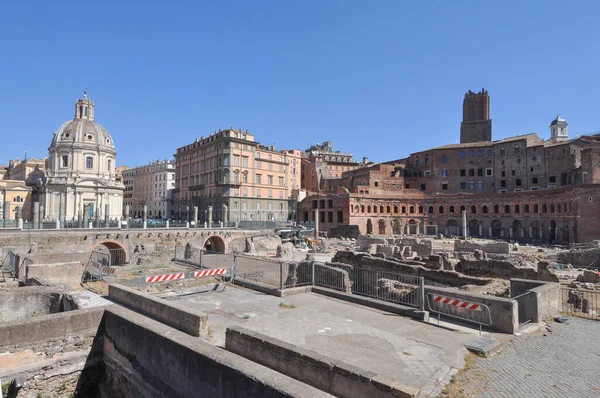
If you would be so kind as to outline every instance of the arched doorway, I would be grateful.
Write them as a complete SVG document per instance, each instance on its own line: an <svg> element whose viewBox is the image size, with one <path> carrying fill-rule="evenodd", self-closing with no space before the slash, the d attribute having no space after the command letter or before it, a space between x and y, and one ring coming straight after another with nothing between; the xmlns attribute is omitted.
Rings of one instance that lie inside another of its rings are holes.
<svg viewBox="0 0 600 398"><path fill-rule="evenodd" d="M473 219L469 221L468 227L469 235L472 236L480 236L481 234L480 229L481 225L480 221L476 219Z"/></svg>
<svg viewBox="0 0 600 398"><path fill-rule="evenodd" d="M542 237L542 230L540 221L534 221L530 226L530 238L533 239L541 239Z"/></svg>
<svg viewBox="0 0 600 398"><path fill-rule="evenodd" d="M91 260L106 266L118 266L127 264L129 260L127 253L123 247L118 242L112 241L103 241L92 247L92 255Z"/></svg>
<svg viewBox="0 0 600 398"><path fill-rule="evenodd" d="M206 240L205 245L204 243L204 248L206 252L219 253L225 253L225 243L221 237L217 236L212 236Z"/></svg>
<svg viewBox="0 0 600 398"><path fill-rule="evenodd" d="M496 219L492 221L491 226L491 235L494 237L501 237L502 235L502 223L500 220Z"/></svg>
<svg viewBox="0 0 600 398"><path fill-rule="evenodd" d="M459 226L457 221L453 219L451 219L447 221L445 228L445 234L448 235L459 235Z"/></svg>
<svg viewBox="0 0 600 398"><path fill-rule="evenodd" d="M385 235L386 233L386 223L384 219L380 219L378 223L379 235Z"/></svg>
<svg viewBox="0 0 600 398"><path fill-rule="evenodd" d="M393 234L400 234L402 233L401 229L402 225L401 221L399 219L395 219L391 221Z"/></svg>
<svg viewBox="0 0 600 398"><path fill-rule="evenodd" d="M417 226L418 228L417 222L413 219L411 219L408 223L408 233L411 234L417 234Z"/></svg>
<svg viewBox="0 0 600 398"><path fill-rule="evenodd" d="M556 222L555 220L551 220L550 224L550 228L549 235L550 242L552 242L556 240Z"/></svg>
<svg viewBox="0 0 600 398"><path fill-rule="evenodd" d="M521 220L514 220L512 224L513 233L513 237L518 238L522 238L524 237L524 233L523 224Z"/></svg>
<svg viewBox="0 0 600 398"><path fill-rule="evenodd" d="M373 232L373 227L371 219L368 219L367 222L366 229L366 233L367 235L371 235Z"/></svg>

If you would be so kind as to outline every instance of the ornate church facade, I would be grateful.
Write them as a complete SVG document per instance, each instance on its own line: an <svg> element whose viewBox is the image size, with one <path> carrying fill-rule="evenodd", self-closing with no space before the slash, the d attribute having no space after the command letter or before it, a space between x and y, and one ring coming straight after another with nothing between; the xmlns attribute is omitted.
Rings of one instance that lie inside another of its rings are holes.
<svg viewBox="0 0 600 398"><path fill-rule="evenodd" d="M95 223L121 219L122 213L124 184L117 177L115 170L116 164L116 153L113 139L105 128L95 122L95 106L84 91L83 97L77 100L75 106L75 115L73 119L64 123L54 134L49 150L48 168L40 193L40 210L43 218L47 220L59 220L62 225L66 222L76 222L81 225L90 222Z"/></svg>

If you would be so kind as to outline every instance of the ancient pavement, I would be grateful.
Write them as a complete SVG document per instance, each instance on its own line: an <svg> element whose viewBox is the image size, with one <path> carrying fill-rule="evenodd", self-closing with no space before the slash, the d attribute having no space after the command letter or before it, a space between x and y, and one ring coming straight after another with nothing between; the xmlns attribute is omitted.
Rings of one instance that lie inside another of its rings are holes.
<svg viewBox="0 0 600 398"><path fill-rule="evenodd" d="M464 371L459 372L449 394L441 395L448 397L483 397L528 398L532 397L557 398L584 398L600 396L600 344L598 340L600 333L600 322L575 318L570 318L566 324L551 322L548 330L544 328L537 332L527 335L523 335L503 345L500 351L487 358L475 358Z"/></svg>
<svg viewBox="0 0 600 398"><path fill-rule="evenodd" d="M423 397L436 396L459 368L463 366L466 353L465 343L480 338L476 333L452 331L380 311L312 294L303 294L279 298L240 288L230 286L222 293L209 292L177 300L181 303L209 313L209 322L212 342L217 345L224 346L225 328L230 325L239 325L290 343L295 344L370 371L381 374L406 384L421 388Z"/></svg>

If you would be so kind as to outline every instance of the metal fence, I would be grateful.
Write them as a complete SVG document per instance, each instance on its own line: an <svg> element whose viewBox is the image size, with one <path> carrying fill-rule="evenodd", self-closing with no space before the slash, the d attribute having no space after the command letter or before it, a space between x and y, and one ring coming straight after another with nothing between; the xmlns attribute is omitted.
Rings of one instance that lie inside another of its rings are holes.
<svg viewBox="0 0 600 398"><path fill-rule="evenodd" d="M434 313L438 313L438 324L441 315L452 318L478 324L480 327L480 335L482 326L492 326L491 312L489 307L483 304L459 299L435 293L428 293L426 296L429 310Z"/></svg>
<svg viewBox="0 0 600 398"><path fill-rule="evenodd" d="M115 249L102 248L95 250L91 253L90 261L94 261L104 266L121 266L127 263L126 253L124 249L119 248Z"/></svg>
<svg viewBox="0 0 600 398"><path fill-rule="evenodd" d="M560 295L562 312L568 315L591 319L600 320L600 291L581 289L567 288L561 287L560 291Z"/></svg>
<svg viewBox="0 0 600 398"><path fill-rule="evenodd" d="M282 280L285 284L287 268L286 264L273 260L269 260L251 256L237 255L236 258L236 279L242 279L261 283L276 288L281 288Z"/></svg>

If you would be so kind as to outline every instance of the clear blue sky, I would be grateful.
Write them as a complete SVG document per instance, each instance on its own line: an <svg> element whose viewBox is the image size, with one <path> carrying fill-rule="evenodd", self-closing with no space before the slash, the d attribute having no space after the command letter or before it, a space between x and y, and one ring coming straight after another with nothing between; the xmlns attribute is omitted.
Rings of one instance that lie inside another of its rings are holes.
<svg viewBox="0 0 600 398"><path fill-rule="evenodd" d="M315 143L332 140L335 148L377 161L401 158L414 151L458 141L464 92L485 87L490 92L494 139L532 132L548 137L548 125L558 112L567 119L571 136L600 130L600 38L598 1L447 1L355 0L123 1L73 1L19 0L0 3L0 165L28 150L30 157L45 157L53 133L63 122L73 117L74 103L85 87L96 104L96 120L110 131L118 148L118 164L140 165L157 158L171 157L175 149L215 130L232 126L251 130L259 142L283 148L306 148Z"/></svg>

